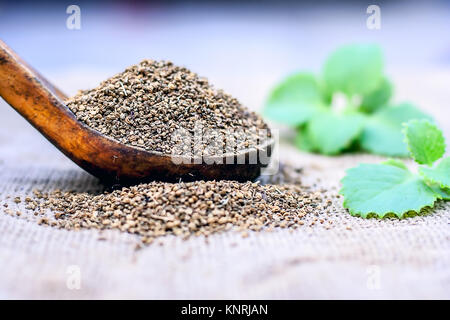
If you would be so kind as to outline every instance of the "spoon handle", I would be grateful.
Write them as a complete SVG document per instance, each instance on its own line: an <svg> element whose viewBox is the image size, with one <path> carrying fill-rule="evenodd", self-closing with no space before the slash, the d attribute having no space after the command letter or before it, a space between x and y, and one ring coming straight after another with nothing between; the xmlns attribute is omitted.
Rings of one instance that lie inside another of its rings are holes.
<svg viewBox="0 0 450 320"><path fill-rule="evenodd" d="M23 60L8 46L0 38L0 67L5 63L12 63L17 65L22 66L22 69L28 69L29 73L38 80L48 89L59 98L62 100L66 100L67 96L59 89L55 86L32 67ZM8 71L1 68L0 72L4 73L4 71Z"/></svg>
<svg viewBox="0 0 450 320"><path fill-rule="evenodd" d="M49 140L62 151L66 154L71 153L76 146L74 141L66 138L68 132L79 132L80 125L71 112L63 102L66 96L62 92L52 85L29 66L2 41L0 39L0 96Z"/></svg>
<svg viewBox="0 0 450 320"><path fill-rule="evenodd" d="M0 39L0 96L35 127L49 139L60 129L58 122L70 112L61 100L66 99L65 95L48 81L36 72L33 68L28 65L10 48Z"/></svg>
<svg viewBox="0 0 450 320"><path fill-rule="evenodd" d="M57 89L30 67L0 39L0 96L30 123L54 145L67 156L85 170L98 177L105 179L111 179L121 176L134 178L136 175L145 176L148 171L147 164L154 156L136 149L124 146L104 136L80 122L64 103L65 95Z"/></svg>

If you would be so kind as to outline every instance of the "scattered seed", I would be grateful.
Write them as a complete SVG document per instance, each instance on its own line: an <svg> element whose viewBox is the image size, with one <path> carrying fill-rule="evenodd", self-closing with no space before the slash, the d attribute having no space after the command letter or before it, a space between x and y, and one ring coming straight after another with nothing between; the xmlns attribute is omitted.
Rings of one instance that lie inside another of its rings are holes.
<svg viewBox="0 0 450 320"><path fill-rule="evenodd" d="M171 183L155 182L133 186L99 194L55 191L48 193L42 193L42 199L29 201L43 210L50 209L54 216L50 219L44 218L39 219L39 223L66 229L115 229L139 235L144 244L150 244L155 239L171 234L186 239L192 236L205 236L229 230L240 231L243 237L247 237L249 230L254 231L271 230L275 228L296 228L304 223L303 219L308 212L313 212L321 200L319 195L303 191L299 185L264 185L252 182L241 183L233 181L198 181L186 183Z"/></svg>

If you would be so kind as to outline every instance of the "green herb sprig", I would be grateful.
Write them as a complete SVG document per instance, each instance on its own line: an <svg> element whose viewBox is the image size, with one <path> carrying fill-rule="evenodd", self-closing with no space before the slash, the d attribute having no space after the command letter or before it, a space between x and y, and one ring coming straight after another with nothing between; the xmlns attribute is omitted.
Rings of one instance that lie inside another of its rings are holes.
<svg viewBox="0 0 450 320"><path fill-rule="evenodd" d="M327 59L320 77L310 73L299 73L291 75L274 88L269 97L263 112L266 117L278 122L287 124L297 129L297 136L295 142L299 149L331 155L338 154L350 148L357 146L368 152L391 156L408 156L408 150L401 133L402 123L412 119L431 119L431 117L420 110L410 103L401 103L393 106L390 102L394 90L391 82L384 73L384 64L381 49L375 45L348 45L338 49ZM344 103L339 108L339 97Z"/></svg>
<svg viewBox="0 0 450 320"><path fill-rule="evenodd" d="M412 120L404 124L403 132L407 146L411 156L419 165L416 173L411 172L402 161L392 159L379 164L361 164L354 168L347 170L346 175L342 180L342 188L340 192L344 197L343 205L352 215L364 217L377 216L381 218L389 214L394 214L400 218L404 217L406 213L413 211L417 213L424 207L433 207L437 199L450 200L450 158L446 157L433 166L445 153L445 141L442 133L434 124L427 120Z"/></svg>

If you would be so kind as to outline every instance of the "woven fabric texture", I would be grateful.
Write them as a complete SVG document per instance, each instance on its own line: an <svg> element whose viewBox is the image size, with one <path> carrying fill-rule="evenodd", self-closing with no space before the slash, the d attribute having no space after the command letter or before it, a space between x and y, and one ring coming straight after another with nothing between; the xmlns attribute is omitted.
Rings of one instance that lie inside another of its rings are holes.
<svg viewBox="0 0 450 320"><path fill-rule="evenodd" d="M95 230L69 231L38 225L35 218L24 210L24 203L14 203L14 197L30 195L33 189L53 190L57 188L70 190L95 191L101 189L97 181L66 158L41 136L5 103L0 101L0 258L0 298L82 298L215 299L228 298L232 299L367 298L450 298L450 205L439 201L434 209L425 211L421 215L406 219L362 219L350 216L342 207L340 199L334 200L336 209L318 216L319 220L312 224L314 217L308 217L304 226L294 231L282 229L271 232L251 233L248 238L242 238L239 233L225 233L205 238L190 238L187 242L170 235L147 247L137 250L138 237L116 231L99 232ZM302 168L301 178L303 184L317 190L326 189L329 195L336 195L344 170L361 162L379 162L383 157L364 155L348 155L332 158L302 153L283 143L279 153L281 162ZM432 86L435 73L421 79L429 90L428 97L418 97L419 103L430 102L425 108L437 118L447 137L450 132L450 113L444 99L446 93L444 83L450 83L450 73L441 75L438 82L441 86ZM22 217L14 217L4 213L4 202L11 211L23 211ZM80 289L71 286L74 274L80 276ZM403 85L413 84L406 79Z"/></svg>

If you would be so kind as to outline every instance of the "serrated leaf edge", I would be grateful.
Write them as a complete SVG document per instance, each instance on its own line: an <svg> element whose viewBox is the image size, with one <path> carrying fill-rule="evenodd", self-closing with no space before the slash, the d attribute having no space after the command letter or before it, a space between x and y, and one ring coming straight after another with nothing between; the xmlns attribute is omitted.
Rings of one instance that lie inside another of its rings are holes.
<svg viewBox="0 0 450 320"><path fill-rule="evenodd" d="M346 199L344 183L344 179L345 179L347 175L349 170L354 168L346 169L346 175L342 178L340 182L342 187L339 191L340 195L344 196L343 207L347 209L352 216L358 216L362 218L366 219L368 215L373 214L379 218L384 218L386 215L391 213L395 215L400 219L404 218L404 215L412 211L418 213L424 208L428 207L432 208L437 200L442 199L441 195L432 190L420 176L412 175L419 179L434 193L435 199L429 204L424 205L417 208L414 208L404 212L385 211L381 213L373 212L369 212L365 213L361 211L350 208ZM360 163L357 167L353 167L356 168L361 165Z"/></svg>

